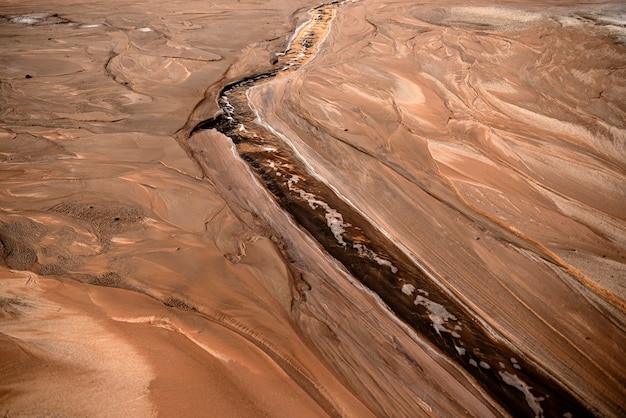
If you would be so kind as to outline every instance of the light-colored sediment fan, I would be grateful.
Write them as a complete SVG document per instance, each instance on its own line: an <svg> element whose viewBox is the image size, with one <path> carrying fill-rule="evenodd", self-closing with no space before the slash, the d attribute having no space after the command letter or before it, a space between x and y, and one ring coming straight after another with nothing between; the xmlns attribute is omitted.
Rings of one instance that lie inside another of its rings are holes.
<svg viewBox="0 0 626 418"><path fill-rule="evenodd" d="M349 1L320 14L307 14L317 2L304 0L186 2L154 0L148 6L115 0L49 4L34 0L5 0L0 6L0 256L0 415L13 416L429 416L550 416L555 412L544 388L524 379L529 369L540 370L584 409L601 416L624 416L626 393L625 311L626 243L626 10L619 2L580 5L558 1L542 4L515 2L494 7L486 2ZM391 278L390 286L418 316L424 328L417 333L388 309L382 300L333 258L294 221L298 216L327 231L328 239ZM218 112L219 94L227 84L264 72L270 76L226 100L252 107L229 138L215 130L189 131ZM495 375L520 402L503 406L479 374ZM485 335L511 355L495 361L480 350L476 335ZM281 189L303 203L290 214L277 204ZM429 289L406 275L405 258L427 275ZM450 355L436 340L456 342ZM566 418L586 411L558 410Z"/></svg>

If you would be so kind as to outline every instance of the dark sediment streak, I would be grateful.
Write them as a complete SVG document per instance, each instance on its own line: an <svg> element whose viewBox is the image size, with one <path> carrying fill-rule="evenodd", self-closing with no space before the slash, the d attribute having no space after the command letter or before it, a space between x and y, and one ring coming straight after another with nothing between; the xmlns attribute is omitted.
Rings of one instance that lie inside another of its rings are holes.
<svg viewBox="0 0 626 418"><path fill-rule="evenodd" d="M216 117L198 124L193 130L216 129L233 140L240 155L252 168L280 205L356 278L380 297L396 315L471 374L486 391L514 416L563 416L568 413L575 417L593 415L584 405L546 372L540 370L493 336L462 306L437 285L431 276L394 245L385 235L370 225L366 219L342 200L325 184L310 175L305 165L279 137L254 123L256 116L248 104L246 90L273 77L288 74L313 57L327 29L337 3L318 7L312 11L314 26L305 27L303 36L296 38L291 48L279 58L275 70L247 78L226 86L221 92L219 102L222 112Z"/></svg>

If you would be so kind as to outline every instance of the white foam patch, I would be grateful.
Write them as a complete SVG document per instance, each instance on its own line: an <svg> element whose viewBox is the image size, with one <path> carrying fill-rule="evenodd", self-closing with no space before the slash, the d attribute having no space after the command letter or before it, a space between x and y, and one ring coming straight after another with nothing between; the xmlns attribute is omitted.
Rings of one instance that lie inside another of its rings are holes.
<svg viewBox="0 0 626 418"><path fill-rule="evenodd" d="M300 197L306 201L312 209L316 209L320 206L326 212L325 217L327 224L336 240L341 246L345 246L346 244L343 238L343 234L345 231L345 227L352 226L348 223L345 223L341 214L336 210L332 208L325 202L317 198L315 195L295 186L299 182L300 178L294 174L287 182L289 190L298 193Z"/></svg>
<svg viewBox="0 0 626 418"><path fill-rule="evenodd" d="M503 381L507 384L514 387L519 390L524 394L526 401L529 406L535 414L535 418L544 418L543 411L541 407L540 402L545 399L541 397L535 397L531 392L532 388L520 379L517 375L504 371L500 371L499 374Z"/></svg>
<svg viewBox="0 0 626 418"><path fill-rule="evenodd" d="M300 197L306 201L312 209L316 209L320 207L324 209L326 222L337 242L342 246L346 245L343 236L346 227L352 226L350 223L344 222L343 216L335 209L331 207L325 202L319 199L315 195L295 186L301 180L297 175L293 175L287 182L289 190L298 193ZM360 256L366 257L380 265L389 267L390 271L395 274L399 270L390 261L383 258L362 244L356 243L352 247L357 250Z"/></svg>
<svg viewBox="0 0 626 418"><path fill-rule="evenodd" d="M510 360L512 364L515 369L521 370L521 366L518 363L517 359L513 358L510 359Z"/></svg>
<svg viewBox="0 0 626 418"><path fill-rule="evenodd" d="M292 176L288 181L288 187L290 190L293 186L294 185L298 183L300 179L297 175L292 175Z"/></svg>
<svg viewBox="0 0 626 418"><path fill-rule="evenodd" d="M375 252L371 250L365 246L361 244L353 244L353 248L354 248L358 251L359 255L363 256L367 258L376 262L380 265L389 267L392 273L397 273L398 269L388 260L382 258Z"/></svg>
<svg viewBox="0 0 626 418"><path fill-rule="evenodd" d="M343 222L343 218L341 214L335 210L329 208L326 212L325 216L327 223L336 239L341 245L345 245L342 235L345 231L344 227L350 226L350 224Z"/></svg>
<svg viewBox="0 0 626 418"><path fill-rule="evenodd" d="M410 296L415 291L415 287L413 285L409 284L404 284L402 287L402 292L405 294Z"/></svg>
<svg viewBox="0 0 626 418"><path fill-rule="evenodd" d="M431 321L433 326L439 335L443 332L451 333L455 338L460 338L459 334L455 332L452 332L445 327L446 322L450 320L455 320L457 319L453 314L449 313L443 305L432 301L418 294L414 302L415 305L425 306L430 313L428 316Z"/></svg>

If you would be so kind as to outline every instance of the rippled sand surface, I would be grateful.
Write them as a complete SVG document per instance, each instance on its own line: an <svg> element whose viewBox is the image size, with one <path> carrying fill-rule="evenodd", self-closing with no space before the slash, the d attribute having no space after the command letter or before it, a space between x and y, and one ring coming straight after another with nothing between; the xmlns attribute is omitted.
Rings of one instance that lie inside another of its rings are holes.
<svg viewBox="0 0 626 418"><path fill-rule="evenodd" d="M217 97L227 83L270 70L315 1L117 2L7 1L0 4L0 295L0 413L7 416L463 416L543 416L544 395L508 373L523 362L543 371L594 414L617 417L626 414L626 315L626 8L618 2L552 2L539 6L531 2L508 2L497 7L479 2L350 1L340 6L313 60L247 92L259 120L247 127L268 126L302 158L311 175L326 184L430 274L442 291L471 314L474 321L517 354L504 366L468 350L453 360L405 324L329 255L280 208L227 138L214 129L190 133L195 125L219 112ZM503 370L505 384L518 390L524 410L499 404L466 369ZM433 310L417 288L403 286L404 295Z"/></svg>

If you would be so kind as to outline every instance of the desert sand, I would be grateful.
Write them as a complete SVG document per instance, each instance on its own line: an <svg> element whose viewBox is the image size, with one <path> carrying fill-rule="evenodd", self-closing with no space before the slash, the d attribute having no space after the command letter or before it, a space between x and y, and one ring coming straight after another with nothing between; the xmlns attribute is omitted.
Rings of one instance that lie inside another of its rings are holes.
<svg viewBox="0 0 626 418"><path fill-rule="evenodd" d="M626 407L626 8L619 2L505 2L496 7L487 2L349 1L334 5L308 27L309 11L320 3L308 0L153 2L5 0L0 6L0 412L4 416L476 416L624 416ZM231 116L221 97L225 86L263 72L270 76L239 89L235 130L204 123Z"/></svg>

